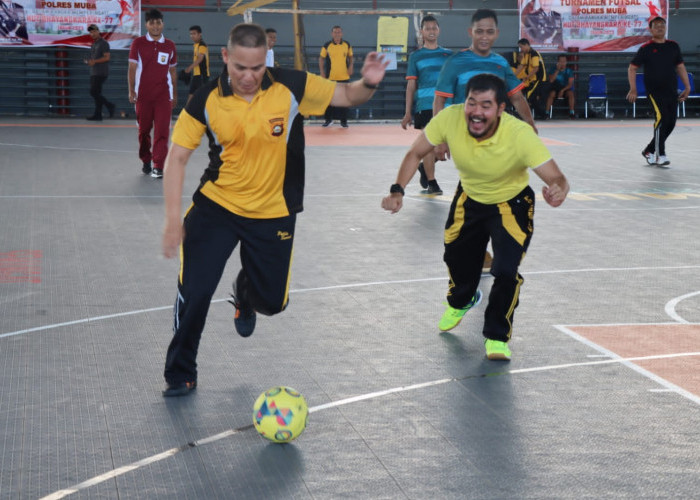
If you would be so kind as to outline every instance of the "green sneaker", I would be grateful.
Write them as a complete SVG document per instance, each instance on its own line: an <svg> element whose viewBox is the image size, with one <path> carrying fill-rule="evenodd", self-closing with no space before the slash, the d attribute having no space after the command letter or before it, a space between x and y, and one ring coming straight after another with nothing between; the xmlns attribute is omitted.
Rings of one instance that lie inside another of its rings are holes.
<svg viewBox="0 0 700 500"><path fill-rule="evenodd" d="M489 339L485 339L484 343L486 351L486 357L490 360L496 360L509 361L511 358L511 352L508 347L507 343L501 341Z"/></svg>
<svg viewBox="0 0 700 500"><path fill-rule="evenodd" d="M461 309L457 309L447 305L447 308L439 322L439 329L444 332L455 328L461 321L466 312L480 303L482 299L482 292L479 289L466 307Z"/></svg>

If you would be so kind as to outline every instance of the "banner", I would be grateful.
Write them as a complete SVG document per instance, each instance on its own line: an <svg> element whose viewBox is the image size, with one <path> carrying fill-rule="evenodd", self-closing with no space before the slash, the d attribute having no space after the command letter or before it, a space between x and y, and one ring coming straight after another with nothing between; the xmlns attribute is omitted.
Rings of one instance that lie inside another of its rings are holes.
<svg viewBox="0 0 700 500"><path fill-rule="evenodd" d="M555 52L575 48L579 51L597 52L632 52L651 39L648 27L649 20L659 15L668 21L668 0L518 0L520 16L520 37L529 39L532 47L541 52Z"/></svg>
<svg viewBox="0 0 700 500"><path fill-rule="evenodd" d="M405 61L406 57L408 38L408 26L409 22L407 17L385 16L378 17L377 32L377 52L384 53L403 53L399 56L399 60Z"/></svg>
<svg viewBox="0 0 700 500"><path fill-rule="evenodd" d="M86 30L91 23L98 26L104 39L108 41L112 49L126 48L130 47L132 40L140 36L140 0L0 0L0 48L8 46L53 46L57 45L90 47L93 41Z"/></svg>

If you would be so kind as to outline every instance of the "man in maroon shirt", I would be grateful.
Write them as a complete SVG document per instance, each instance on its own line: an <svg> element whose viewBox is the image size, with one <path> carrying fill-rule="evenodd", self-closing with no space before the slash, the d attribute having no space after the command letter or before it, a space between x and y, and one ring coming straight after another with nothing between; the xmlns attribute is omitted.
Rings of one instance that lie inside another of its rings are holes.
<svg viewBox="0 0 700 500"><path fill-rule="evenodd" d="M177 57L175 44L162 35L164 26L162 13L155 8L145 14L147 34L134 40L130 48L128 73L129 99L131 103L135 103L138 126L139 148L139 156L143 164L142 170L144 174L150 173L153 178L162 178L164 164L167 152L169 132L173 108L177 103L176 74ZM152 127L154 132L152 153L151 150L151 131Z"/></svg>

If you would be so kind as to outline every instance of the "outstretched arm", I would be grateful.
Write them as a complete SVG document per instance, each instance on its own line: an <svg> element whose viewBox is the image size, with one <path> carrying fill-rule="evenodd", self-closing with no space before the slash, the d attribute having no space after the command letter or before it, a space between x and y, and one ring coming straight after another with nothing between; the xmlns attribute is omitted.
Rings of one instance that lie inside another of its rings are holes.
<svg viewBox="0 0 700 500"><path fill-rule="evenodd" d="M369 100L375 92L377 87L384 77L386 68L390 62L385 57L375 52L370 52L366 57L361 71L362 79L349 83L337 83L330 105L337 107L347 107L356 106Z"/></svg>

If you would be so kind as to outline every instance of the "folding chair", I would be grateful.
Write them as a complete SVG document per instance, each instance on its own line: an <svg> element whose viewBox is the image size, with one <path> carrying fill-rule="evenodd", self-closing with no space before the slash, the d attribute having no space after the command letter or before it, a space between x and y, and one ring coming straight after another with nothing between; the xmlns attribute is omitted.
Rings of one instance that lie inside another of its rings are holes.
<svg viewBox="0 0 700 500"><path fill-rule="evenodd" d="M700 93L698 93L695 87L694 82L694 77L692 73L688 72L688 76L690 87L690 92L687 99L695 99L700 98ZM680 117L680 111L682 111L682 116L686 118L686 104L686 102L679 103L679 110L678 114ZM679 94L686 88L679 76L678 78L678 92Z"/></svg>
<svg viewBox="0 0 700 500"><path fill-rule="evenodd" d="M608 117L608 104L607 89L606 74L590 74L589 77L587 98L586 96L584 115L586 119L588 116L589 100L604 100L605 104L605 116Z"/></svg>

